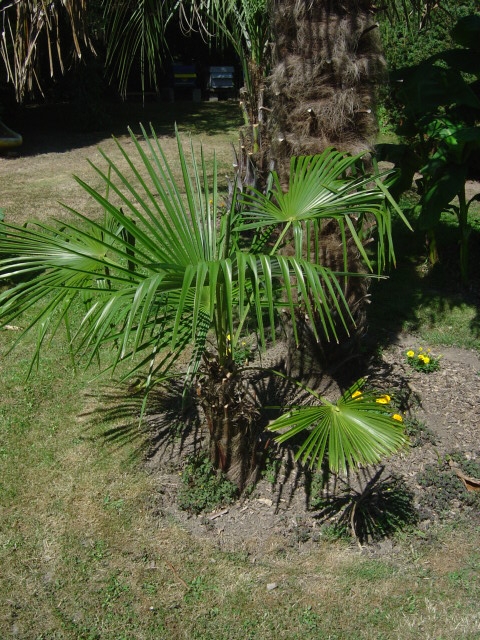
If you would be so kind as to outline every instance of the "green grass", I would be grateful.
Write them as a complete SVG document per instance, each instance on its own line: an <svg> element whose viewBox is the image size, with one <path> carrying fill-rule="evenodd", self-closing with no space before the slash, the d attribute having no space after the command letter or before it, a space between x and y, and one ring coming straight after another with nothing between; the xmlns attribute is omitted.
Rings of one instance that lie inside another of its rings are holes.
<svg viewBox="0 0 480 640"><path fill-rule="evenodd" d="M387 280L378 281L372 285L372 303L369 309L370 336L381 345L388 344L394 335L403 331L417 335L420 340L431 347L444 345L470 349L480 349L480 315L478 303L480 292L480 272L477 259L480 248L480 231L473 223L470 241L470 277L467 287L461 287L458 260L457 227L453 216L444 215L438 230L438 241L441 261L432 267L428 264L423 233L419 231L410 232L400 223L396 224L394 230L396 265L390 269Z"/></svg>
<svg viewBox="0 0 480 640"><path fill-rule="evenodd" d="M453 529L434 530L427 545L414 531L399 540L399 551L389 559L366 559L345 542L319 542L309 554L284 547L284 540L278 539L272 552L256 558L242 552L224 553L216 545L196 539L157 512L158 487L153 476L147 474L140 461L132 461L130 445L120 449L107 445L101 437L102 425L93 428L82 415L91 409L89 374L71 375L68 352L55 342L45 357L41 371L27 383L23 379L33 345L27 341L14 356L1 359L1 368L4 391L0 425L1 448L0 597L0 638L17 637L35 640L56 638L118 640L173 638L224 639L299 639L337 638L343 640L398 638L415 640L420 624L427 638L478 638L480 619L478 612L479 586L478 528L465 522ZM15 338L13 331L0 332L2 351ZM266 590L269 583L277 583L275 590Z"/></svg>

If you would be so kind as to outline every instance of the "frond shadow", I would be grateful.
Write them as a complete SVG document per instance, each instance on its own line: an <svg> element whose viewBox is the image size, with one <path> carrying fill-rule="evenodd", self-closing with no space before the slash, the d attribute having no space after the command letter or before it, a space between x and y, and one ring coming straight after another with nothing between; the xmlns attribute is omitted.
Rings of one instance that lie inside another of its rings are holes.
<svg viewBox="0 0 480 640"><path fill-rule="evenodd" d="M90 427L94 429L105 443L119 447L133 444L132 457L152 458L161 452L165 454L169 451L172 455L175 449L179 454L197 452L201 446L200 419L198 409L192 400L183 401L183 386L179 381L170 380L168 385L156 387L148 396L146 402L144 391L131 385L118 385L114 387L104 387L97 393L90 394L94 407L91 411L84 413L81 417L86 418Z"/></svg>
<svg viewBox="0 0 480 640"><path fill-rule="evenodd" d="M402 479L392 474L382 478L385 468L381 466L376 469L364 468L345 478L334 476L328 478L322 491L312 498L311 507L318 510L316 517L320 522L332 522L335 529L339 534L347 532L361 544L377 541L390 536L397 531L417 522L418 516L414 503L414 495Z"/></svg>

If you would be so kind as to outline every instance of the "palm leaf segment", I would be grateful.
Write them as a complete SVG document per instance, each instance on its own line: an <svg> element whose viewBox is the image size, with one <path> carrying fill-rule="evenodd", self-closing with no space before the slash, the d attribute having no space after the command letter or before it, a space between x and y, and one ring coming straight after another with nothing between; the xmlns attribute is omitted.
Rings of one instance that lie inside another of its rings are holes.
<svg viewBox="0 0 480 640"><path fill-rule="evenodd" d="M377 266L379 274L388 262L395 262L391 226L391 210L395 211L410 229L410 225L382 182L382 178L392 173L387 171L373 175L365 173L361 154L354 156L340 152L328 147L323 153L315 156L292 157L288 192L283 192L277 174L273 172L273 192L266 195L257 191L247 195L244 199L250 212L246 214L245 228L255 229L270 224L282 224L286 233L291 226L293 231L296 256L301 255L305 243L314 247L313 260L318 264L318 233L322 220L336 219L344 245L345 271L347 262L345 241L347 229L351 235L360 254L369 270L374 270L364 246L366 231L372 227L371 220L375 222L374 227L377 231Z"/></svg>
<svg viewBox="0 0 480 640"><path fill-rule="evenodd" d="M25 331L39 330L35 361L48 336L54 334L65 321L69 338L77 350L89 352L89 363L107 343L117 348L112 368L129 356L138 356L126 376L148 365L150 378L166 373L186 346L193 345L190 375L194 373L206 348L207 334L212 327L218 358L229 358L228 335L237 337L247 316L253 314L262 345L269 331L274 340L276 306L289 310L295 329L295 316L299 303L314 327L319 316L325 334L336 336L331 304L344 324L349 311L336 275L318 263L301 256L299 223L311 220L314 225L320 207L339 216L346 203L354 203L360 211L368 199L361 192L355 201L354 190L344 191L338 178L346 168L341 154L327 158L329 165L320 185L328 206L312 195L322 162L316 159L297 161L290 191L283 197L278 187L274 202L255 193L246 204L251 208L238 214L234 204L218 218L219 202L216 160L210 172L202 152L198 161L192 147L189 162L177 134L181 180L176 177L153 130L149 137L143 129L143 142L131 134L137 159L118 142L124 168L101 152L107 168L91 165L105 186L103 193L76 178L104 212L104 221L91 221L77 211L70 210L77 224L19 226L5 225L6 233L0 236L0 278L22 278L19 285L0 294L0 321L7 323L27 312L31 319ZM278 255L278 242L272 246L264 241L273 224L293 225L297 230L295 256ZM254 227L255 236L250 247L240 246L240 234ZM82 320L74 332L70 327L71 310L84 309Z"/></svg>
<svg viewBox="0 0 480 640"><path fill-rule="evenodd" d="M362 379L345 392L336 404L327 401L309 389L310 397L318 404L293 408L269 425L270 430L284 432L276 438L278 442L283 442L306 430L309 434L297 451L296 457L313 466L321 464L327 458L330 470L336 473L345 472L351 467L378 463L383 458L406 446L407 441L402 424L402 417L391 407L391 397L362 392L366 380Z"/></svg>

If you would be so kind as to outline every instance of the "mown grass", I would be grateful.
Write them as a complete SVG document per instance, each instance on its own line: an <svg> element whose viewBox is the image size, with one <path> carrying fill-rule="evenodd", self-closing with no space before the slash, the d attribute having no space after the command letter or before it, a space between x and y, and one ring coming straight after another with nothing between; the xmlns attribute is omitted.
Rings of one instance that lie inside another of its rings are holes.
<svg viewBox="0 0 480 640"><path fill-rule="evenodd" d="M0 373L3 385L0 413L0 637L33 640L74 639L127 640L188 639L388 640L445 639L472 640L480 638L480 582L479 527L464 521L430 527L428 534L413 530L397 537L395 551L377 559L368 557L344 540L322 540L314 547L289 547L283 538L272 540L271 551L257 557L241 549L227 553L211 542L197 539L163 514L156 478L148 473L130 441L119 447L105 441L101 434L111 426L87 420L99 383L93 380L96 370L73 372L68 351L63 343L55 340L44 354L40 369L26 382L25 377L35 344L35 335L28 337L9 357L3 354L17 336L16 330L0 331ZM462 343L478 348L477 315L466 295L446 291L420 272L416 245L399 237L399 268L374 291L372 324L376 322L383 339L409 326L419 332L432 330L425 318L434 319L435 328L453 326L455 340L459 341L459 326L465 327ZM27 182L18 197L26 197Z"/></svg>

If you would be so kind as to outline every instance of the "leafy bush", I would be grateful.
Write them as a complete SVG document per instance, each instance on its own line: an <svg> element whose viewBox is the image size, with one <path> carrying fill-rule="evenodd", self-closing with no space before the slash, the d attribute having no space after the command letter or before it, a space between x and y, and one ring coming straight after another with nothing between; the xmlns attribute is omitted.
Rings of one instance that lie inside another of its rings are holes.
<svg viewBox="0 0 480 640"><path fill-rule="evenodd" d="M480 23L480 15L470 15L459 20L452 31L452 39L460 48L441 51L412 66L399 70L393 78L397 96L401 109L400 125L396 131L406 143L395 145L378 145L379 158L394 162L399 170L392 189L396 196L411 187L416 171L422 176L415 181L418 189L419 202L415 209L418 214L417 227L427 235L430 262L433 264L439 260L435 232L443 212L453 213L458 221L460 244L460 268L463 285L467 283L468 269L468 243L471 230L469 219L469 210L473 202L480 198L480 193L467 200L465 185L471 165L477 160L480 152L480 97L479 92L480 70L478 66Z"/></svg>

